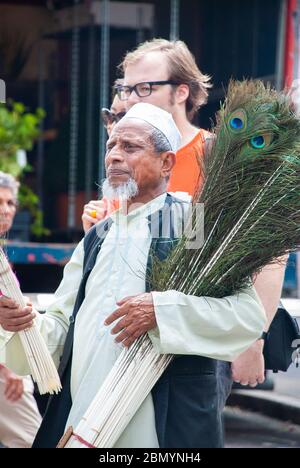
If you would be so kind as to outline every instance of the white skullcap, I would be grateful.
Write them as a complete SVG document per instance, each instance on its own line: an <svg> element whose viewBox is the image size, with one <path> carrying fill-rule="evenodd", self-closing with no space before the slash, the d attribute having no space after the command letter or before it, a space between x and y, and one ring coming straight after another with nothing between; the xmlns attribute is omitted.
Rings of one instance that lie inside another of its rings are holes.
<svg viewBox="0 0 300 468"><path fill-rule="evenodd" d="M138 103L133 106L129 110L122 119L122 121L129 118L133 118L141 120L149 124L155 128L163 134L166 138L170 144L172 151L176 152L181 144L181 135L173 119L172 115L168 112L158 107L148 103Z"/></svg>

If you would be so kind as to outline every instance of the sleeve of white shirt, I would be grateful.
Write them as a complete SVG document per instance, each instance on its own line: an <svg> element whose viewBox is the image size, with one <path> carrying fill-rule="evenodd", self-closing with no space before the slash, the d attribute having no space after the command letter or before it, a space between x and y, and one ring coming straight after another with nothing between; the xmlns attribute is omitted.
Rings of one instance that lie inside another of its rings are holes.
<svg viewBox="0 0 300 468"><path fill-rule="evenodd" d="M54 301L47 309L46 314L37 314L36 323L44 338L57 367L62 354L66 336L69 325L69 318L72 314L82 276L84 252L83 243L83 239L76 248L70 260L64 270L63 278L57 290L54 295ZM26 375L30 373L25 354L18 333L12 335L6 334L5 353L5 361L7 366L20 375Z"/></svg>
<svg viewBox="0 0 300 468"><path fill-rule="evenodd" d="M157 328L148 332L150 338L157 352L163 354L198 355L226 361L233 361L238 355L244 351L257 339L261 336L266 320L266 315L263 307L255 291L254 287L250 287L237 294L220 299L208 297L199 297L188 295L172 290L164 292L152 292L157 324Z"/></svg>

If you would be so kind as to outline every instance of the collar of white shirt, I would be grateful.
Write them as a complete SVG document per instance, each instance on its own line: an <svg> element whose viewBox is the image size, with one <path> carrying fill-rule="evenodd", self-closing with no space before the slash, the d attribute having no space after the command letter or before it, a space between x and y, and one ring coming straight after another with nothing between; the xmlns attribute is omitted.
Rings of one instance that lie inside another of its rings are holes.
<svg viewBox="0 0 300 468"><path fill-rule="evenodd" d="M137 203L129 213L125 213L127 212L121 208L112 213L111 216L112 221L117 224L120 224L126 221L132 220L138 218L146 218L156 212L162 209L165 203L166 193L163 193L149 202L145 204Z"/></svg>

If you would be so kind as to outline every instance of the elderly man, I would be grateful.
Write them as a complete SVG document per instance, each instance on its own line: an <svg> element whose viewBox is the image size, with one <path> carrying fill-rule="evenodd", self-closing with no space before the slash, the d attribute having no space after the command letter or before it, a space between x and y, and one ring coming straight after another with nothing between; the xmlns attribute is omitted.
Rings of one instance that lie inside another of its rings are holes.
<svg viewBox="0 0 300 468"><path fill-rule="evenodd" d="M36 403L33 396L33 385L30 377L22 378L16 375L1 363L5 360L5 356L0 355L0 442L8 447L15 448L27 448L31 447L33 440L41 422L41 417L38 411ZM11 227L16 213L17 199L19 183L10 175L0 171L0 235L5 236ZM0 296L1 294L1 278L0 280Z"/></svg>
<svg viewBox="0 0 300 468"><path fill-rule="evenodd" d="M184 203L165 193L167 181L175 161L175 152L180 144L180 135L170 114L150 104L136 104L115 127L107 143L106 164L107 178L103 186L104 195L109 198L121 198L125 204L107 220L95 226L78 246L65 270L62 282L56 293L55 301L44 316L37 318L52 354L58 362L61 355L60 370L63 386L62 393L52 399L35 442L34 447L54 447L67 427L77 425L120 354L123 346L128 346L138 337L147 332L159 352L181 354L160 379L152 392L147 397L114 447L210 447L216 431L221 432L221 416L218 405L216 370L216 359L232 360L260 336L266 319L264 311L252 287L237 295L221 299L187 296L176 291L150 292L148 284L149 253L156 245L150 234L160 230L148 228L150 223L160 219L159 212L167 206L183 207ZM13 302L4 299L0 303L0 323L6 330L15 331L26 328L32 322L33 312L29 309L19 310ZM10 341L7 351L8 356L18 349L18 337ZM206 436L199 438L199 428L206 424ZM18 361L22 362L21 352Z"/></svg>

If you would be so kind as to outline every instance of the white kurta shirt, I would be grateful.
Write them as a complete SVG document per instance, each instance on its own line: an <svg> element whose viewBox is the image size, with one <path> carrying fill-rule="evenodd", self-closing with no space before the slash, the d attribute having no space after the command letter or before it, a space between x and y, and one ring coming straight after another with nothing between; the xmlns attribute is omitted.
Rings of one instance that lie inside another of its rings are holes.
<svg viewBox="0 0 300 468"><path fill-rule="evenodd" d="M147 217L162 207L165 200L165 194L125 216L119 211L112 215L113 223L103 243L95 264L86 285L86 296L77 315L75 328L71 380L71 393L73 404L67 424L75 427L81 418L105 379L122 349L121 345L115 343L110 331L114 324L108 327L104 326L104 321L117 307L116 302L128 296L145 292L145 274L151 239ZM186 354L197 355L230 361L246 349L261 335L266 319L263 308L253 287L242 292L222 299L189 296L176 291L153 292L154 306L158 327L148 333L158 353ZM55 294L55 300L48 310L46 315L36 318L54 359L58 365L82 275L83 257L83 241L80 242L65 270L62 282ZM153 404L150 393L118 441L115 447L158 447L155 426ZM14 335L6 345L6 363L17 372L27 374L28 369L18 336Z"/></svg>
<svg viewBox="0 0 300 468"><path fill-rule="evenodd" d="M115 323L108 327L104 325L104 321L118 307L116 302L128 296L140 294L145 292L145 279L146 269L151 240L147 217L163 207L166 195L162 195L150 204L145 205L126 216L120 211L112 215L113 223L106 237L86 285L86 295L77 315L74 336L73 359L72 363L71 392L73 404L67 424L75 427L83 415L113 366L122 350L122 345L115 343L115 337L110 332ZM115 447L158 447L152 398L150 393L117 443ZM81 243L79 255L83 256ZM147 424L141 423L147 420Z"/></svg>

